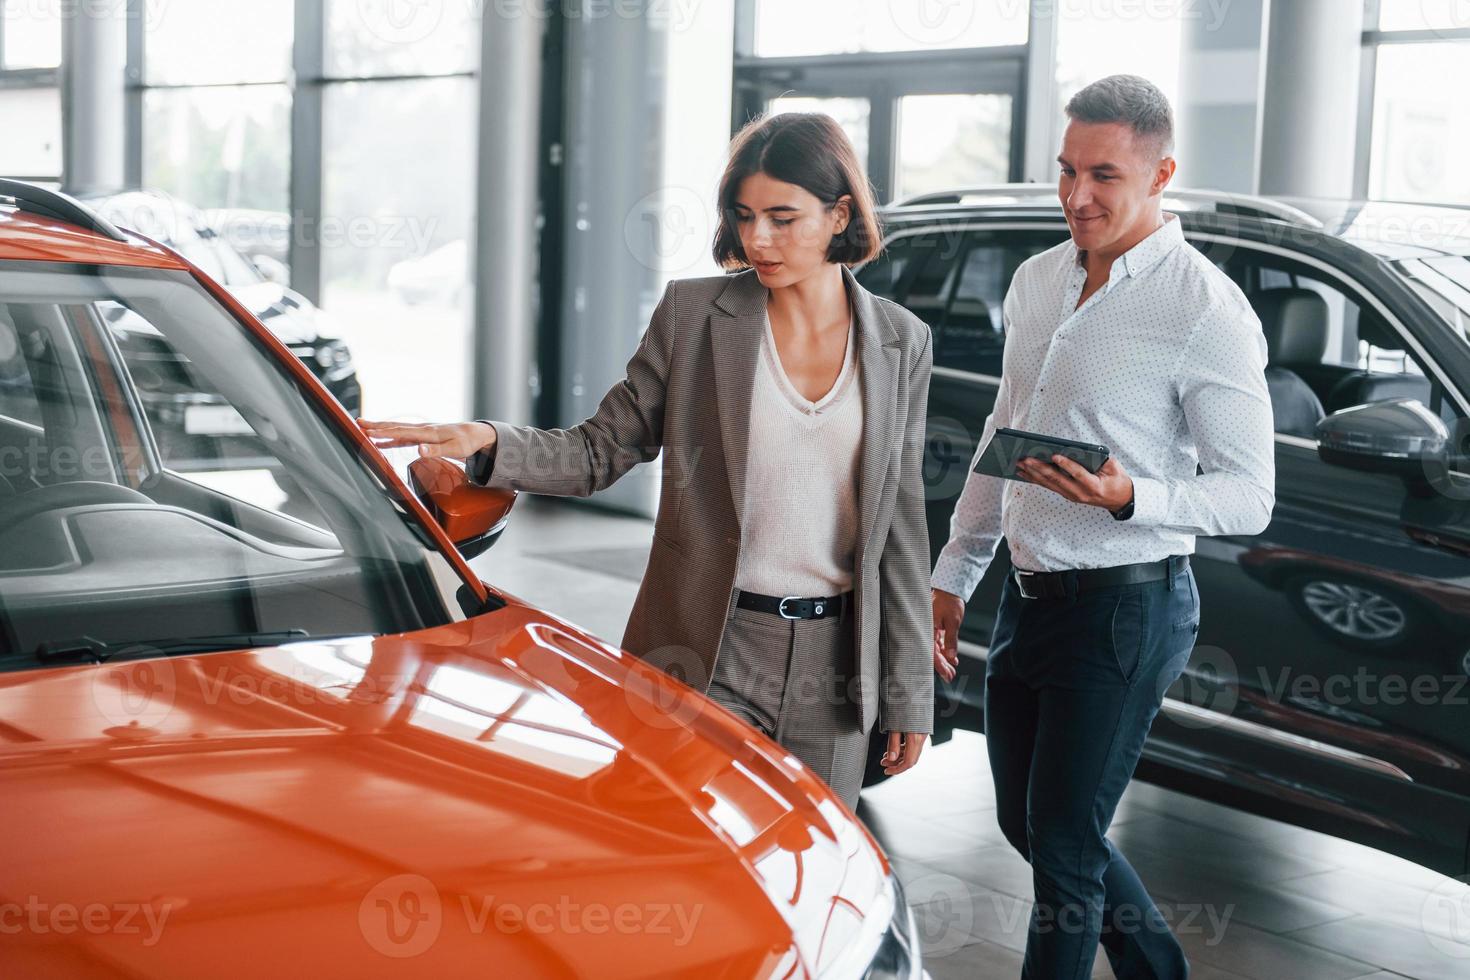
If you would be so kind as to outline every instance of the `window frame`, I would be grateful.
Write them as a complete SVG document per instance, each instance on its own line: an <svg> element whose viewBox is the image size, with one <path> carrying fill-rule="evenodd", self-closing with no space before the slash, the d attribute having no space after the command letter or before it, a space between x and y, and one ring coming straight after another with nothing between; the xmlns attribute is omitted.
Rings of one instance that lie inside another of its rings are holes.
<svg viewBox="0 0 1470 980"><path fill-rule="evenodd" d="M1413 329L1403 322L1385 301L1360 282L1347 278L1342 272L1326 262L1306 253L1247 239L1234 238L1212 232L1189 232L1186 237L1193 245L1199 240L1230 246L1232 259L1244 253L1273 256L1316 272L1316 278L1325 285L1340 292L1347 301L1355 303L1361 311L1371 309L1403 343L1402 351L1417 362L1432 391L1439 392L1445 405L1462 419L1470 420L1470 390L1458 387L1453 376L1431 355ZM1276 441L1303 440L1277 432Z"/></svg>
<svg viewBox="0 0 1470 980"><path fill-rule="evenodd" d="M327 73L327 3L323 0L294 0L294 30L289 77L281 80L217 83L148 83L146 72L146 19L143 15L146 0L127 0L126 145L125 181L129 189L142 189L145 129L144 99L148 91L227 87L286 86L289 100L290 126L286 145L289 159L288 208L293 227L318 229L323 218L325 167L323 107L328 87L349 83L371 84L446 78L479 79L480 66L446 72L344 74ZM321 236L314 234L291 234L289 257L292 289L320 306L323 286Z"/></svg>
<svg viewBox="0 0 1470 980"><path fill-rule="evenodd" d="M731 127L734 134L750 119L764 112L770 100L779 96L866 99L869 104L869 145L865 169L880 203L890 203L897 187L900 100L911 95L1008 95L1011 99L1011 123L1007 181L1017 182L1023 179L1027 128L1027 77L1036 38L1034 15L1026 44L990 47L769 57L754 54L754 37L757 0L736 0L735 48Z"/></svg>
<svg viewBox="0 0 1470 980"><path fill-rule="evenodd" d="M1426 30L1382 30L1380 26L1381 0L1364 0L1363 31L1361 37L1361 54L1353 184L1354 197L1359 200L1381 200L1370 197L1372 142L1376 122L1375 113L1378 54L1380 48L1389 45L1453 42L1464 43L1466 56L1470 58L1470 28ZM1415 201L1403 203L1426 204L1430 202Z"/></svg>
<svg viewBox="0 0 1470 980"><path fill-rule="evenodd" d="M0 91L16 91L36 89L56 89L60 98L61 107L60 130L60 156L61 166L55 173L6 174L12 178L41 183L60 185L63 177L62 170L65 166L67 130L66 123L67 112L66 101L61 92L61 67L25 68L10 69L3 64L5 27L4 18L0 16Z"/></svg>

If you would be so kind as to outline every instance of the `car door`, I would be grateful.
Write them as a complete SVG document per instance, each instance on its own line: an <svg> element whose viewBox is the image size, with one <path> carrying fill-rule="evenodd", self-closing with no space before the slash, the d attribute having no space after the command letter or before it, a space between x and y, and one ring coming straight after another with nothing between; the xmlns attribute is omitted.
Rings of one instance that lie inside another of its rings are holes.
<svg viewBox="0 0 1470 980"><path fill-rule="evenodd" d="M1174 686L1150 742L1150 755L1175 769L1165 782L1205 775L1218 784L1211 796L1384 849L1453 874L1463 870L1470 815L1470 754L1465 657L1470 635L1470 479L1439 473L1454 486L1436 491L1411 468L1362 468L1324 459L1316 438L1318 419L1359 406L1412 400L1452 431L1464 421L1456 400L1413 342L1413 322L1392 323L1388 305L1314 256L1238 242L1216 254L1260 316L1272 354L1268 370L1276 426L1276 504L1271 523L1260 536L1198 538L1194 565L1202 599L1201 630L1188 673Z"/></svg>

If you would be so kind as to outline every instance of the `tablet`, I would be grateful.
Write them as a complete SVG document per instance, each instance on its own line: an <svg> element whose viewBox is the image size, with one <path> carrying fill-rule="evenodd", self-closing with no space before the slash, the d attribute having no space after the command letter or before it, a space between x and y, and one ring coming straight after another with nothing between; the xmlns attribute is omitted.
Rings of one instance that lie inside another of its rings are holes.
<svg viewBox="0 0 1470 980"><path fill-rule="evenodd" d="M1026 482L1015 470L1015 464L1023 458L1038 458L1050 464L1052 455L1059 455L1077 462L1094 475L1106 463L1111 451L1105 446L1001 427L996 429L993 438L982 451L974 468L976 473Z"/></svg>

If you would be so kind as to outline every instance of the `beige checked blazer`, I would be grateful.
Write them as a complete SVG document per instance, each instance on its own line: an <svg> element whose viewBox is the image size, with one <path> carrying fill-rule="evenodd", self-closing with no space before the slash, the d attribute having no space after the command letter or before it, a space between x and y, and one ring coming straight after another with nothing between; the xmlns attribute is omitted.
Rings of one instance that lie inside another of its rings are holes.
<svg viewBox="0 0 1470 980"><path fill-rule="evenodd" d="M571 428L547 430L493 421L498 443L487 459L482 452L468 462L471 477L484 485L543 494L585 496L607 487L635 465L663 455L663 481L648 565L620 646L705 692L737 593L734 584L742 538L741 521L747 453L779 449L747 445L749 409L768 293L752 270L737 274L671 282L621 380L611 388L591 417ZM854 693L864 733L877 722L882 731L931 732L933 724L931 569L921 472L932 350L929 326L908 311L865 290L844 266L843 278L854 306L864 415L858 498L860 516L854 573L860 683Z"/></svg>

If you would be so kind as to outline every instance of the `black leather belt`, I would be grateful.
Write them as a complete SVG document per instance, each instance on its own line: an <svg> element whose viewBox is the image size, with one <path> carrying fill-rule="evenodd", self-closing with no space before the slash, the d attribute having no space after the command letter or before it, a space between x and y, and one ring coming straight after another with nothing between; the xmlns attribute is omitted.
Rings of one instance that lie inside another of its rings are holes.
<svg viewBox="0 0 1470 980"><path fill-rule="evenodd" d="M1066 598L1086 590L1109 586L1145 583L1164 580L1172 584L1174 577L1188 567L1189 555L1177 555L1158 561L1092 569L1073 569L1047 573L1014 570L1014 578L1023 597L1028 599L1049 598Z"/></svg>
<svg viewBox="0 0 1470 980"><path fill-rule="evenodd" d="M778 615L785 619L798 620L819 619L841 615L852 599L853 593L849 591L838 596L824 597L771 596L740 590L736 605L743 608Z"/></svg>

